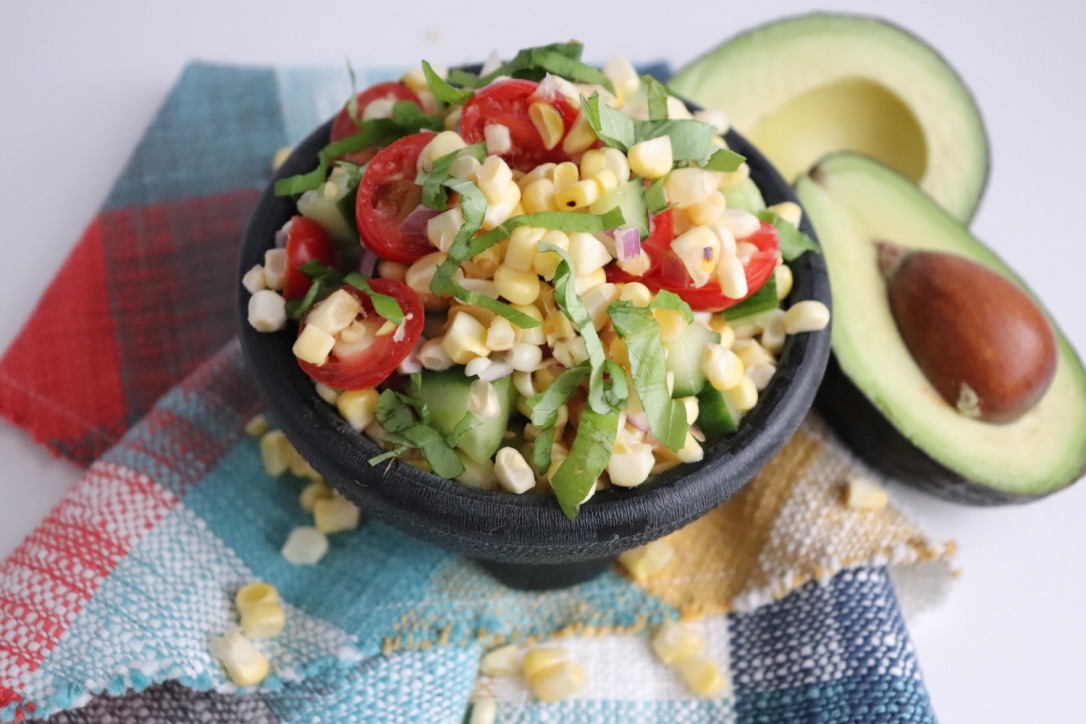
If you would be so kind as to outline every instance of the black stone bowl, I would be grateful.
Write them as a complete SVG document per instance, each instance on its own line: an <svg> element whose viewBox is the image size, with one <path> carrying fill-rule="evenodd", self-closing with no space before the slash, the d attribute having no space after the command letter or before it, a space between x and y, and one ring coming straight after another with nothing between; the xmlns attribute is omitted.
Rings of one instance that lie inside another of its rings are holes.
<svg viewBox="0 0 1086 724"><path fill-rule="evenodd" d="M604 571L618 554L679 529L725 501L747 483L792 436L811 406L830 353L830 329L789 337L779 357L779 368L754 409L743 418L737 432L709 447L702 462L679 466L632 489L600 490L582 506L576 520L568 520L552 497L474 489L396 461L372 467L367 461L382 451L373 442L351 429L331 406L321 400L291 354L296 327L270 334L257 332L246 322L249 293L239 285L238 305L243 351L273 418L304 458L333 486L368 514L414 537L473 558L506 584L525 589L555 588L585 581ZM274 244L275 232L296 212L293 199L276 197L270 184L260 199L244 234L239 275L262 261L264 252ZM769 204L796 199L790 188L763 156L734 131L726 137L730 147L747 158L753 178ZM822 255L806 253L790 264L795 278L790 300L819 300L830 306L830 287ZM314 168L318 150L327 143L331 123L324 124L299 145L275 175L282 179ZM804 219L802 230L814 238L810 224Z"/></svg>

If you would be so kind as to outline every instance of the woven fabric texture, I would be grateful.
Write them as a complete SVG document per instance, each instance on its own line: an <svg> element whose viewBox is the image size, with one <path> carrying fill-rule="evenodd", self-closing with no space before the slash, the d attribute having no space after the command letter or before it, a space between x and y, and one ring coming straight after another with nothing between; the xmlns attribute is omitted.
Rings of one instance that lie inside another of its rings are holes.
<svg viewBox="0 0 1086 724"><path fill-rule="evenodd" d="M345 72L316 69L269 69L193 64L181 76L97 218L88 227L20 335L0 361L0 413L58 453L88 467L82 479L0 568L0 720L50 717L54 721L460 721L473 696L491 695L503 721L928 721L934 720L899 605L903 572L924 570L924 601L950 581L952 545L935 542L898 510L854 511L841 504L840 482L859 467L814 417L755 481L725 505L672 536L678 559L658 575L638 585L617 569L573 589L535 594L506 589L468 561L409 538L374 520L333 538L330 553L316 566L291 566L278 552L289 530L310 520L297 503L300 479L268 479L256 443L243 429L260 404L233 336L234 256L242 228L277 148L297 141L336 110L349 90ZM285 632L262 645L272 664L273 676L252 691L237 692L207 650L208 639L237 622L230 600L239 586L260 578L278 587L289 617ZM516 677L477 678L478 659L487 648L507 641L529 645L560 636L587 669L593 685L573 699L553 705L536 702ZM650 652L647 633L669 617L692 621L729 684L715 699L697 699ZM80 366L50 366L37 356L43 339L62 339ZM376 71L359 75L360 85L389 76Z"/></svg>

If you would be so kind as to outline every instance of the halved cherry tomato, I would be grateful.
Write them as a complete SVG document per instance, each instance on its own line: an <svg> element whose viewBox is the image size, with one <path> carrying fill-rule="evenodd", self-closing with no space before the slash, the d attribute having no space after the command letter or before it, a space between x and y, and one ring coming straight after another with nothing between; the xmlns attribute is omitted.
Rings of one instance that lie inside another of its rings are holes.
<svg viewBox="0 0 1086 724"><path fill-rule="evenodd" d="M564 124L563 139L572 126L579 111L559 95L545 99L533 97L539 86L535 81L512 79L493 83L481 89L463 106L461 118L461 135L469 145L485 140L485 126L496 124L502 125L509 129L512 148L500 156L514 169L529 171L544 162L561 162L570 160L570 156L563 151L561 139L552 149L547 149L539 132L529 115L531 104L538 102L546 102L558 110Z"/></svg>
<svg viewBox="0 0 1086 724"><path fill-rule="evenodd" d="M424 233L405 233L402 228L403 220L421 204L422 188L415 183L419 155L433 137L433 132L423 131L397 140L380 150L368 164L361 178L356 199L356 220L363 245L382 259L404 263L411 263L434 251L434 247Z"/></svg>
<svg viewBox="0 0 1086 724"><path fill-rule="evenodd" d="M358 389L373 387L384 381L413 349L421 336L425 318L424 309L419 295L404 283L393 279L373 278L368 281L373 291L393 297L398 303L405 316L404 332L399 340L396 334L389 334L373 337L371 343L359 352L343 358L336 357L334 352L325 363L319 366L299 360L299 365L311 378L331 388L339 390ZM382 319L375 311L372 302L367 294L349 285L344 285L343 289L354 296L361 304L363 311L359 318ZM299 327L299 335L306 325L304 318Z"/></svg>
<svg viewBox="0 0 1086 724"><path fill-rule="evenodd" d="M298 269L315 258L326 265L332 266L336 264L335 244L318 223L307 217L296 215L291 220L285 249L287 260L283 283L283 297L287 300L304 297L313 281Z"/></svg>
<svg viewBox="0 0 1086 724"><path fill-rule="evenodd" d="M654 240L652 235L641 245L653 261L653 265L644 276L635 277L616 269L608 269L608 280L613 282L622 281L639 281L653 291L667 290L676 294L690 305L692 309L700 311L719 311L735 305L749 297L762 287L773 273L780 255L777 231L770 224L762 222L758 231L742 240L758 247L744 267L748 293L739 299L725 296L715 278L699 288L694 286L681 260L669 250L670 239L665 248L660 244L665 237L663 232ZM671 220L663 217L669 210L655 217L656 230L670 231Z"/></svg>
<svg viewBox="0 0 1086 724"><path fill-rule="evenodd" d="M367 107L375 100L409 101L414 103L421 108L422 104L417 94L401 82L390 81L376 84L356 95L356 117L360 122ZM349 105L345 105L333 121L330 133L330 143L355 135L359 131L358 123L351 115ZM341 159L360 165L371 159L377 152L377 148L371 148L344 155Z"/></svg>

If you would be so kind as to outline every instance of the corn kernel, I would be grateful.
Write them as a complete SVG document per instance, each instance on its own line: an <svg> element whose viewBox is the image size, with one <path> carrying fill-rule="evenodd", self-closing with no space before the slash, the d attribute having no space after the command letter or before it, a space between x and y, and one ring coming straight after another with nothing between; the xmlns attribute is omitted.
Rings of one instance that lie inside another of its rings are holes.
<svg viewBox="0 0 1086 724"><path fill-rule="evenodd" d="M514 676L520 673L521 669L520 660L520 648L514 644L508 644L489 651L481 657L479 669L481 674L488 676Z"/></svg>
<svg viewBox="0 0 1086 724"><path fill-rule="evenodd" d="M661 339L665 344L674 341L683 335L689 325L680 311L670 309L658 308L652 310L655 319L660 329L660 333Z"/></svg>
<svg viewBox="0 0 1086 724"><path fill-rule="evenodd" d="M587 360L589 356L585 339L579 335L575 335L568 339L557 342L553 347L553 356L557 360L565 367L570 368L577 366Z"/></svg>
<svg viewBox="0 0 1086 724"><path fill-rule="evenodd" d="M273 248L265 252L263 269L264 273L265 283L268 289L273 290L281 290L286 271L287 260L285 248Z"/></svg>
<svg viewBox="0 0 1086 724"><path fill-rule="evenodd" d="M259 444L262 462L266 473L272 477L278 477L288 470L291 462L298 454L283 432L278 430L271 430L261 437Z"/></svg>
<svg viewBox="0 0 1086 724"><path fill-rule="evenodd" d="M373 421L379 394L374 388L366 388L357 390L348 390L341 393L336 403L337 409L341 415L353 429L360 431Z"/></svg>
<svg viewBox="0 0 1086 724"><path fill-rule="evenodd" d="M725 681L717 665L711 661L701 656L696 655L684 658L675 663L675 668L689 689L698 696L711 697L720 693L725 688Z"/></svg>
<svg viewBox="0 0 1086 724"><path fill-rule="evenodd" d="M419 66L408 71L401 77L401 81L412 90L417 92L430 89L424 70ZM445 79L448 77L448 69L440 65L431 63L431 68L440 78Z"/></svg>
<svg viewBox="0 0 1086 724"><path fill-rule="evenodd" d="M785 201L769 206L767 210L775 214L793 226L798 227L802 219L802 209L797 203L790 201Z"/></svg>
<svg viewBox="0 0 1086 724"><path fill-rule="evenodd" d="M265 582L255 582L241 587L235 595L235 605L240 613L258 604L278 604L279 598L277 588Z"/></svg>
<svg viewBox="0 0 1086 724"><path fill-rule="evenodd" d="M501 405L496 388L491 382L484 380L475 380L470 383L467 404L468 411L484 419L492 419L497 417L501 410Z"/></svg>
<svg viewBox="0 0 1086 724"><path fill-rule="evenodd" d="M675 238L671 244L672 251L679 257L691 278L695 287L701 287L708 283L713 276L720 254L720 243L718 238L709 228L702 226L697 226Z"/></svg>
<svg viewBox="0 0 1086 724"><path fill-rule="evenodd" d="M641 82L638 73L624 56L616 56L608 61L603 67L602 71L605 77L611 81L620 99L627 99L636 94L640 88Z"/></svg>
<svg viewBox="0 0 1086 724"><path fill-rule="evenodd" d="M423 149L419 156L418 162L421 170L426 171L432 170L433 163L440 158L465 147L466 143L460 135L454 131L443 131L436 134Z"/></svg>
<svg viewBox="0 0 1086 724"><path fill-rule="evenodd" d="M510 131L507 126L500 124L487 124L484 128L484 138L488 154L502 154L506 153L512 149L512 143Z"/></svg>
<svg viewBox="0 0 1086 724"><path fill-rule="evenodd" d="M420 363L424 369L439 371L449 369L454 363L444 348L443 337L438 337L426 341L420 348L417 354Z"/></svg>
<svg viewBox="0 0 1086 724"><path fill-rule="evenodd" d="M523 187L522 200L526 213L535 213L558 210L556 199L556 191L554 181L548 178L540 178Z"/></svg>
<svg viewBox="0 0 1086 724"><path fill-rule="evenodd" d="M658 539L640 547L626 551L619 555L619 561L635 581L643 582L653 575L665 569L674 557L674 549L669 542L664 539Z"/></svg>
<svg viewBox="0 0 1086 724"><path fill-rule="evenodd" d="M477 461L473 459L457 447L454 451L464 467L464 472L456 477L457 481L469 487L485 490L497 490L499 486L494 470L494 463L488 459Z"/></svg>
<svg viewBox="0 0 1086 724"><path fill-rule="evenodd" d="M556 194L564 189L580 180L579 170L576 164L567 161L559 164L553 169L552 178L555 188Z"/></svg>
<svg viewBox="0 0 1086 724"><path fill-rule="evenodd" d="M547 179L553 181L553 173L557 164L550 162L546 162L535 167L517 180L518 185L524 190L534 182L541 179Z"/></svg>
<svg viewBox="0 0 1086 724"><path fill-rule="evenodd" d="M655 463L652 451L652 446L646 443L633 443L629 444L617 443L612 453L606 468L612 484L621 487L636 487L647 480Z"/></svg>
<svg viewBox="0 0 1086 724"><path fill-rule="evenodd" d="M688 432L683 447L675 453L679 460L684 463L689 463L698 462L704 458L704 452L700 444L692 433ZM749 381L749 378L742 378Z"/></svg>
<svg viewBox="0 0 1086 724"><path fill-rule="evenodd" d="M475 181L486 198L488 205L500 204L504 199L509 186L513 185L512 170L500 156L492 155L487 157L480 167L475 171Z"/></svg>
<svg viewBox="0 0 1086 724"><path fill-rule="evenodd" d="M824 303L816 300L805 300L796 303L785 313L784 326L786 333L790 335L824 329L830 322L830 312Z"/></svg>
<svg viewBox="0 0 1086 724"><path fill-rule="evenodd" d="M481 162L471 155L460 155L454 159L449 168L449 176L460 179L470 179L481 165Z"/></svg>
<svg viewBox="0 0 1086 724"><path fill-rule="evenodd" d="M293 148L289 146L283 146L278 149L273 156L271 163L271 169L274 173L283 164L293 151Z"/></svg>
<svg viewBox="0 0 1086 724"><path fill-rule="evenodd" d="M464 364L476 357L487 357L490 351L486 345L486 327L470 314L462 313L456 315L443 339L443 348L453 362L457 364Z"/></svg>
<svg viewBox="0 0 1086 724"><path fill-rule="evenodd" d="M515 342L511 350L507 351L505 360L515 371L528 372L532 372L539 368L542 361L542 348L534 344L530 344L522 342Z"/></svg>
<svg viewBox="0 0 1086 724"><path fill-rule="evenodd" d="M302 509L310 513L314 511L316 503L320 500L328 499L333 497L334 493L333 489L326 483L322 479L308 483L302 490L299 495L299 504Z"/></svg>
<svg viewBox="0 0 1086 724"><path fill-rule="evenodd" d="M464 218L460 206L455 206L429 219L427 223L427 237L430 241L439 251L447 253L451 247L461 227L464 223Z"/></svg>
<svg viewBox="0 0 1086 724"><path fill-rule="evenodd" d="M844 497L846 505L850 508L860 510L880 510L888 506L888 496L886 491L871 479L862 475L856 474L849 477L846 481L844 489Z"/></svg>
<svg viewBox="0 0 1086 724"><path fill-rule="evenodd" d="M670 139L667 135L638 143L630 147L627 156L631 172L648 179L661 178L671 171L673 163L672 150Z"/></svg>
<svg viewBox="0 0 1086 724"><path fill-rule="evenodd" d="M750 339L740 339L733 344L732 349L746 368L762 362L775 362L773 356L763 347L757 341Z"/></svg>
<svg viewBox="0 0 1086 724"><path fill-rule="evenodd" d="M596 331L601 330L609 321L607 307L619 298L619 290L616 284L604 283L592 289L584 295L582 300Z"/></svg>
<svg viewBox="0 0 1086 724"><path fill-rule="evenodd" d="M736 256L731 254L721 254L717 264L717 280L724 295L734 299L744 298L748 292L748 288L745 271L742 264Z"/></svg>
<svg viewBox="0 0 1086 724"><path fill-rule="evenodd" d="M516 333L513 324L508 320L500 316L496 316L489 326L486 337L486 346L493 351L506 351L512 349L516 339Z"/></svg>
<svg viewBox="0 0 1086 724"><path fill-rule="evenodd" d="M604 267L612 258L603 243L591 233L581 232L573 232L569 234L569 249L568 253L573 266L573 272L577 277L590 274Z"/></svg>
<svg viewBox="0 0 1086 724"><path fill-rule="evenodd" d="M549 103L543 102L537 102L530 105L528 111L529 118L539 133L544 146L548 150L554 149L562 139L565 132L564 122L561 115L557 109Z"/></svg>
<svg viewBox="0 0 1086 724"><path fill-rule="evenodd" d="M240 623L243 634L250 639L261 640L273 638L283 631L286 621L285 612L277 602L255 604L241 611Z"/></svg>
<svg viewBox="0 0 1086 724"><path fill-rule="evenodd" d="M530 304L539 296L540 288L539 277L532 271L521 271L502 265L496 271L494 277L499 295L514 304L525 305Z"/></svg>
<svg viewBox="0 0 1086 724"><path fill-rule="evenodd" d="M785 313L780 309L771 310L772 314L767 317L760 339L761 345L769 352L774 354L778 352L782 349L786 339L785 324Z"/></svg>
<svg viewBox="0 0 1086 724"><path fill-rule="evenodd" d="M523 328L514 324L515 342L530 345L541 345L546 341L545 334L542 325L528 328ZM513 309L541 323L543 322L543 316L539 309L533 304L527 305L511 305Z"/></svg>
<svg viewBox="0 0 1086 724"><path fill-rule="evenodd" d="M521 494L535 486L534 472L521 453L513 447L501 447L495 457L495 474L501 487L509 492Z"/></svg>
<svg viewBox="0 0 1086 724"><path fill-rule="evenodd" d="M519 186L511 182L506 188L505 192L500 201L496 203L489 203L484 218L481 228L488 230L495 228L512 216L520 206L521 193Z"/></svg>
<svg viewBox="0 0 1086 724"><path fill-rule="evenodd" d="M533 271L533 264L536 254L537 246L544 237L546 229L524 226L519 226L510 235L503 262L504 265L518 271L529 272Z"/></svg>
<svg viewBox="0 0 1086 724"><path fill-rule="evenodd" d="M472 703L470 716L466 724L494 724L497 719L497 706L495 700L491 697L484 696L477 699Z"/></svg>
<svg viewBox="0 0 1086 724"><path fill-rule="evenodd" d="M567 648L555 646L544 646L531 649L522 656L522 671L524 678L530 680L547 669L559 666L571 660L571 653Z"/></svg>
<svg viewBox="0 0 1086 724"><path fill-rule="evenodd" d="M701 226L711 224L717 221L726 209L726 200L722 193L716 191L687 207L684 211L692 223Z"/></svg>
<svg viewBox="0 0 1086 724"><path fill-rule="evenodd" d="M760 220L753 214L748 211L741 209L726 209L719 220L719 223L723 225L732 234L735 239L743 239L757 232L761 226Z"/></svg>
<svg viewBox="0 0 1086 724"><path fill-rule="evenodd" d="M439 251L435 251L418 259L409 266L405 274L404 282L413 290L423 295L430 294L430 284L439 265L446 259L447 255Z"/></svg>
<svg viewBox="0 0 1086 724"><path fill-rule="evenodd" d="M587 274L578 274L574 279L574 291L579 296L584 296L592 289L602 284L606 283L606 273L603 267Z"/></svg>
<svg viewBox="0 0 1086 724"><path fill-rule="evenodd" d="M717 191L716 179L711 172L695 167L676 169L670 172L664 180L663 187L669 204L682 208L687 207L698 202Z"/></svg>
<svg viewBox="0 0 1086 724"><path fill-rule="evenodd" d="M247 435L259 439L271 429L267 417L261 414L257 414L250 418L244 428Z"/></svg>
<svg viewBox="0 0 1086 724"><path fill-rule="evenodd" d="M668 620L657 629L652 638L651 645L654 652L661 662L670 666L684 659L697 654L703 649L704 643L700 637L677 621Z"/></svg>
<svg viewBox="0 0 1086 724"><path fill-rule="evenodd" d="M647 307L652 301L652 292L643 284L639 282L628 282L620 286L619 300L631 302L635 307Z"/></svg>
<svg viewBox="0 0 1086 724"><path fill-rule="evenodd" d="M335 405L341 392L318 382L314 384L314 389L318 396L325 402L331 405Z"/></svg>
<svg viewBox="0 0 1086 724"><path fill-rule="evenodd" d="M266 285L263 268L259 263L248 270L242 278L242 285L252 294L264 289L266 289Z"/></svg>
<svg viewBox="0 0 1086 724"><path fill-rule="evenodd" d="M276 292L268 289L261 289L251 295L247 307L247 315L248 323L256 330L262 332L272 332L282 330L286 325L287 318L284 298Z"/></svg>
<svg viewBox="0 0 1086 724"><path fill-rule="evenodd" d="M574 210L588 207L600 198L602 191L601 185L595 179L586 179L572 183L556 192L555 202L559 209L566 210Z"/></svg>
<svg viewBox="0 0 1086 724"><path fill-rule="evenodd" d="M356 505L340 496L335 495L331 497L316 501L314 505L314 527L322 533L328 534L357 529L360 522L360 511Z"/></svg>
<svg viewBox="0 0 1086 724"><path fill-rule="evenodd" d="M774 271L777 294L778 301L784 301L790 293L794 282L793 274L789 266L785 264L779 264Z"/></svg>
<svg viewBox="0 0 1086 724"><path fill-rule="evenodd" d="M315 527L305 526L293 528L281 550L281 555L289 562L296 565L314 565L327 553L328 543L326 535Z"/></svg>
<svg viewBox="0 0 1086 724"><path fill-rule="evenodd" d="M552 251L538 252L533 259L533 270L540 276L547 280L552 280L559 264L562 260L558 254ZM568 252L570 245L570 236L560 230L547 230L540 240L540 244L549 244Z"/></svg>
<svg viewBox="0 0 1086 724"><path fill-rule="evenodd" d="M574 155L587 149L595 143L598 139L582 109L578 114L562 143L562 150L569 155Z"/></svg>
<svg viewBox="0 0 1086 724"><path fill-rule="evenodd" d="M749 376L754 383L756 389L760 392L766 388L774 375L777 369L776 365L766 362L762 362L754 365L745 371L745 375Z"/></svg>
<svg viewBox="0 0 1086 724"><path fill-rule="evenodd" d="M753 381L748 375L741 376L739 384L729 389L724 391L724 393L729 402L740 412L745 412L751 409L756 405L758 398L758 392Z"/></svg>
<svg viewBox="0 0 1086 724"><path fill-rule="evenodd" d="M240 687L253 686L265 679L269 672L269 665L265 656L247 639L241 633L240 629L233 628L221 636L211 636L208 647L210 655L220 663L233 683Z"/></svg>
<svg viewBox="0 0 1086 724"><path fill-rule="evenodd" d="M538 700L546 702L560 701L576 694L583 688L586 682L586 677L583 669L577 662L570 660L558 665L544 669L529 679L533 692Z"/></svg>

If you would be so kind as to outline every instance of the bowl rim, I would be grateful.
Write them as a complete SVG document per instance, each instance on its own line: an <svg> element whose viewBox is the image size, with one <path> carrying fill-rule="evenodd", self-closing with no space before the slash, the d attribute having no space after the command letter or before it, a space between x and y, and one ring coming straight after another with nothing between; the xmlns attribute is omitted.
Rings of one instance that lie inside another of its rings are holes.
<svg viewBox="0 0 1086 724"><path fill-rule="evenodd" d="M333 407L323 401L289 352L293 339L293 324L278 333L259 333L246 322L249 292L239 283L238 306L244 357L275 424L327 482L367 512L414 537L485 560L526 563L550 563L586 560L615 554L675 531L728 499L757 473L796 431L812 404L830 354L830 328L788 337L779 357L779 368L735 433L707 447L703 461L678 466L634 488L599 491L581 506L577 519L567 520L553 496L481 490L428 473L395 459L374 468L366 461L383 451L368 438L350 428ZM332 120L326 121L297 146L262 193L245 228L239 262L238 280L274 245L275 233L295 211L295 198L274 196L274 181L312 169L318 150L326 144ZM725 135L728 146L747 158L752 177L768 204L797 200L791 188L760 152L734 130ZM812 299L831 305L828 274L821 254L807 252L789 263L795 278L789 300ZM804 214L800 229L817 242L814 230Z"/></svg>

